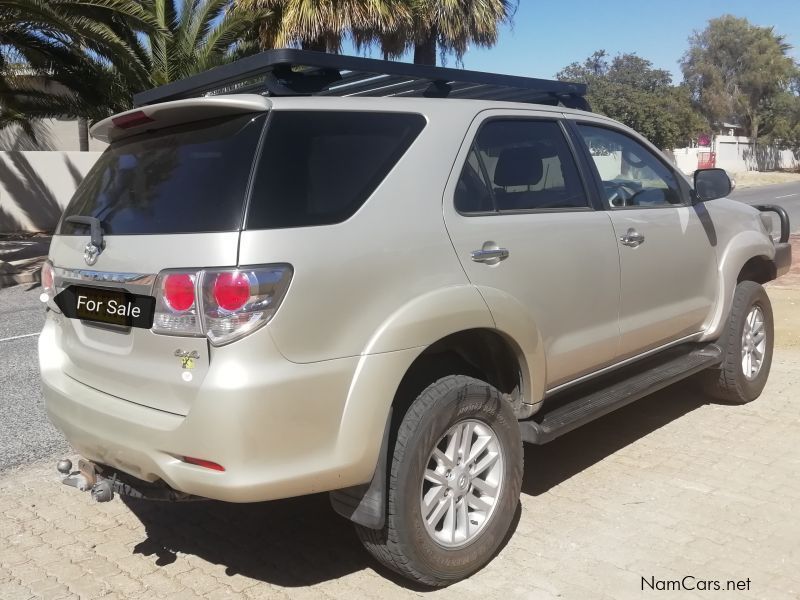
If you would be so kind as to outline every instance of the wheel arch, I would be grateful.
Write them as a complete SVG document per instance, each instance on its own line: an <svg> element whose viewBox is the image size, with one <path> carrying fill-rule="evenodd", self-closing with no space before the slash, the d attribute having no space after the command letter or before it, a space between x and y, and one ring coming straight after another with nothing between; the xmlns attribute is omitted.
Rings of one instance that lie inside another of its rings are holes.
<svg viewBox="0 0 800 600"><path fill-rule="evenodd" d="M345 453L358 463L355 471L362 474L364 483L354 486L348 481L346 487L331 494L333 508L344 516L367 527L377 527L384 517L384 489L387 457L391 455L394 441L392 433L417 394L441 377L457 374L470 375L494 385L512 401L519 418L532 414L531 395L531 373L536 372L529 363L532 351L509 334L497 327L481 294L471 285L444 288L414 299L392 315L373 335L361 356L353 377L341 418L336 452ZM512 323L529 325L529 319L521 314ZM543 356L538 369L543 372Z"/></svg>
<svg viewBox="0 0 800 600"><path fill-rule="evenodd" d="M731 238L726 245L720 257L718 271L719 277L716 308L705 329L702 341L716 340L721 334L731 309L735 289L738 282L749 280L761 283L774 279L775 269L775 248L770 239L763 233L753 230L744 230Z"/></svg>

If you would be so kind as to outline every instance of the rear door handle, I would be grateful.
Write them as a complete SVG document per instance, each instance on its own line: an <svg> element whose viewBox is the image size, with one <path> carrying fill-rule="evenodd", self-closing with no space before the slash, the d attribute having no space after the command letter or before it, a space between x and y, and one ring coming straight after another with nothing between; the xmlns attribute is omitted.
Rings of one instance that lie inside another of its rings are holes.
<svg viewBox="0 0 800 600"><path fill-rule="evenodd" d="M491 263L496 263L509 257L509 251L505 248L490 248L486 249L475 250L471 252L471 257L474 262Z"/></svg>
<svg viewBox="0 0 800 600"><path fill-rule="evenodd" d="M645 241L645 237L640 233L633 228L629 228L624 236L620 236L619 240L622 244L629 247L636 247L640 245Z"/></svg>

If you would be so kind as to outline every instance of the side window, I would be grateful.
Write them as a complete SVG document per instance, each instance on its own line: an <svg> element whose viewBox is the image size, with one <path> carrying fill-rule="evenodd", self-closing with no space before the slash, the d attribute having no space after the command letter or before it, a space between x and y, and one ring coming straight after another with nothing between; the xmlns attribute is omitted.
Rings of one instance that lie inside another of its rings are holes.
<svg viewBox="0 0 800 600"><path fill-rule="evenodd" d="M491 120L481 127L461 174L455 193L455 205L459 212L466 213L569 208L586 208L588 203L575 162L559 124L553 121L516 120Z"/></svg>
<svg viewBox="0 0 800 600"><path fill-rule="evenodd" d="M335 224L348 219L363 205L408 149L425 125L425 119L419 114L339 111L273 111L269 121L246 222L247 229L272 229Z"/></svg>
<svg viewBox="0 0 800 600"><path fill-rule="evenodd" d="M587 146L599 173L608 202L611 207L650 206L668 206L681 205L684 201L678 181L672 172L650 151L638 142L624 134L605 128L579 124L578 128Z"/></svg>

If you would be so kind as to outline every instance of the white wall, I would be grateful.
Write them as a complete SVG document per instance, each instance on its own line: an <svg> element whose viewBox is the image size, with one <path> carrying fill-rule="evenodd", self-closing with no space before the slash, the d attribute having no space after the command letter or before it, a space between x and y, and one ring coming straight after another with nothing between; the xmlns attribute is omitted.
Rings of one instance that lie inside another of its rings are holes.
<svg viewBox="0 0 800 600"><path fill-rule="evenodd" d="M732 172L759 171L769 171L798 168L800 163L791 150L780 150L776 147L760 145L756 147L750 144L750 139L746 137L719 135L714 136L712 148L681 148L673 151L675 162L679 169L686 173L691 173L697 169L698 153L712 151L716 153L716 167Z"/></svg>
<svg viewBox="0 0 800 600"><path fill-rule="evenodd" d="M43 151L47 150L66 151L79 151L79 128L77 119L45 119L34 121L32 125L36 139L29 138L15 123L0 129L0 151ZM103 151L108 144L89 137L89 151Z"/></svg>
<svg viewBox="0 0 800 600"><path fill-rule="evenodd" d="M673 151L674 163L677 168L684 173L691 174L697 169L698 163L698 153L704 151L709 151L709 149L707 148L688 147L686 148L677 149Z"/></svg>
<svg viewBox="0 0 800 600"><path fill-rule="evenodd" d="M100 155L100 152L54 151L0 151L0 233L28 231L52 231L78 185Z"/></svg>
<svg viewBox="0 0 800 600"><path fill-rule="evenodd" d="M44 122L48 128L50 133L51 141L50 147L45 149L67 151L79 151L79 132L77 120L68 120L52 119ZM95 139L89 136L89 151L101 151L105 149L108 144Z"/></svg>

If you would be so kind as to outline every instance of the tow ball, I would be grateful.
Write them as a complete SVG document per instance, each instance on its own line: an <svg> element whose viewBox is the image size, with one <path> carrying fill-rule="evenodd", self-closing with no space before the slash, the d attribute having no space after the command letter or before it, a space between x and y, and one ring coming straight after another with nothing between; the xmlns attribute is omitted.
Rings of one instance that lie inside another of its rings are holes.
<svg viewBox="0 0 800 600"><path fill-rule="evenodd" d="M62 481L63 484L73 487L81 491L90 491L92 499L98 502L106 502L111 501L114 497L114 482L115 476L109 479L99 477L96 466L91 462L81 459L78 462L78 469L74 472L72 462L68 459L62 459L57 464L57 470L61 473L66 476Z"/></svg>

